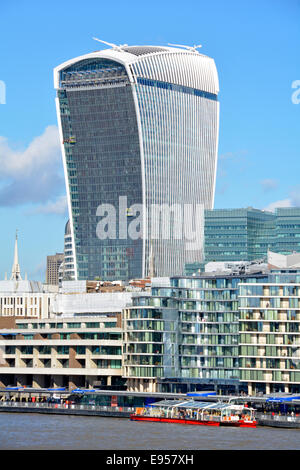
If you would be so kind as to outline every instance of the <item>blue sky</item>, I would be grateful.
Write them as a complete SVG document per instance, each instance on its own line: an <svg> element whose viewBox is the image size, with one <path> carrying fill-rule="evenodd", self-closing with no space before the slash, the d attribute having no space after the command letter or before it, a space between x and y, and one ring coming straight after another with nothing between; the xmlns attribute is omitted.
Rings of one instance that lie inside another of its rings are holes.
<svg viewBox="0 0 300 470"><path fill-rule="evenodd" d="M220 84L220 121L219 152L215 208L240 207L272 208L276 206L300 206L299 156L300 104L293 103L292 96L298 90L291 87L300 77L299 61L300 51L300 0L231 0L141 1L63 0L59 1L11 0L1 4L0 29L0 83L5 84L5 105L0 93L0 279L11 271L15 230L19 230L21 271L27 271L30 278L44 280L46 256L63 250L64 225L67 220L64 201L65 190L61 157L57 139L57 125L53 84L53 68L66 60L101 48L100 44L92 40L93 36L115 43L133 45L202 44L201 52L214 58L217 66Z"/></svg>

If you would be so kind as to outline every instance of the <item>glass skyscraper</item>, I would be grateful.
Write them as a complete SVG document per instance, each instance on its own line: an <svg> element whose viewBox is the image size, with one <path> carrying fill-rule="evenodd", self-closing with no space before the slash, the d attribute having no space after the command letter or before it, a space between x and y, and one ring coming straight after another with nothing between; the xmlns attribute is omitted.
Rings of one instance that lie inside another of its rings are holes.
<svg viewBox="0 0 300 470"><path fill-rule="evenodd" d="M200 53L194 48L139 46L116 46L109 49L94 52L68 61L57 67L54 72L58 120L61 139L72 237L76 279L93 279L98 276L105 280L138 278L149 275L164 276L183 274L185 263L199 261L203 258L204 221L203 210L213 208L215 186L219 123L218 78L214 60Z"/></svg>

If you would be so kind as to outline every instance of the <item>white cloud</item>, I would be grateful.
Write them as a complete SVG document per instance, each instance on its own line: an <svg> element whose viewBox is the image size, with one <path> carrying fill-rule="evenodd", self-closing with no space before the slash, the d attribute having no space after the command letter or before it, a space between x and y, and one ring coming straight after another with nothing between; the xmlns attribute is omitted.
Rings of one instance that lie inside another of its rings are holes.
<svg viewBox="0 0 300 470"><path fill-rule="evenodd" d="M17 150L10 144L6 138L0 136L0 206L15 206L30 203L36 204L45 203L60 195L64 189L64 181L62 164L58 130L56 126L52 125L47 127L42 135L35 137L27 147L23 150Z"/></svg>
<svg viewBox="0 0 300 470"><path fill-rule="evenodd" d="M292 188L291 187L288 198L280 200L270 203L266 208L265 206L264 210L271 211L273 212L276 208L285 207L300 207L300 186L296 186Z"/></svg>
<svg viewBox="0 0 300 470"><path fill-rule="evenodd" d="M35 213L52 214L64 215L65 217L67 214L68 209L67 202L67 197L65 196L59 196L55 201L51 202L51 201L44 205L42 205L38 206L36 210L34 211Z"/></svg>
<svg viewBox="0 0 300 470"><path fill-rule="evenodd" d="M277 208L288 207L292 207L292 204L291 199L287 199L281 200L271 203L266 207L262 210L273 212Z"/></svg>
<svg viewBox="0 0 300 470"><path fill-rule="evenodd" d="M58 128L53 125L47 127L42 135L34 138L25 150L21 151L12 149L9 145L8 140L4 137L0 137L0 167L1 169L0 178L7 177L15 177L20 174L23 176L29 175L34 169L44 167L52 164L60 160L60 150Z"/></svg>

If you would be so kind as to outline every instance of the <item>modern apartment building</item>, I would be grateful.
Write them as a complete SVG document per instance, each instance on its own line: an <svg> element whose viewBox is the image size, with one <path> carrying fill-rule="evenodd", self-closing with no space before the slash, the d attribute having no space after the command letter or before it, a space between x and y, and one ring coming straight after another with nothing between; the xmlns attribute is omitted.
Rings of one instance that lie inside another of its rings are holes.
<svg viewBox="0 0 300 470"><path fill-rule="evenodd" d="M285 392L300 393L300 269L275 269L270 272L252 272L247 274L225 273L211 273L198 276L152 279L152 291L127 291L120 286L113 292L114 286L105 287L103 283L78 281L65 283L64 290L51 299L51 316L47 318L33 318L4 315L0 317L0 337L1 383L5 385L64 386L76 386L92 387L95 382L105 385L127 385L128 391L159 392L182 392L213 389L220 393L237 393L243 391L248 394Z"/></svg>
<svg viewBox="0 0 300 470"><path fill-rule="evenodd" d="M54 72L58 121L62 146L74 258L75 280L100 278L106 280L144 278L151 273L150 264L158 277L184 273L184 263L197 261L203 257L203 210L213 208L214 199L219 123L218 78L214 60L198 52L196 48L145 46L116 46L84 55L60 64Z"/></svg>
<svg viewBox="0 0 300 470"><path fill-rule="evenodd" d="M224 392L235 392L240 388L239 371L239 310L238 287L240 283L255 282L268 279L264 273L253 273L248 275L216 274L197 277L172 277L168 285L153 285L151 295L140 294L133 299L133 305L125 310L123 319L124 341L124 351L123 355L124 375L127 380L127 385L131 391L141 390L171 392L183 392L206 388L216 388Z"/></svg>
<svg viewBox="0 0 300 470"><path fill-rule="evenodd" d="M239 286L240 332L240 382L246 384L249 394L260 392L265 393L285 392L290 393L299 393L300 389L300 270L284 270L270 273L266 282L246 283Z"/></svg>
<svg viewBox="0 0 300 470"><path fill-rule="evenodd" d="M124 376L131 391L140 390L172 392L182 392L199 390L207 388L216 390L222 393L237 393L243 391L249 394L285 392L286 393L300 393L300 269L275 269L268 272L253 272L248 274L220 273L203 274L197 277L172 277L167 284L153 285L151 295L138 295L133 300L133 305L125 310L123 319L124 349L123 356Z"/></svg>

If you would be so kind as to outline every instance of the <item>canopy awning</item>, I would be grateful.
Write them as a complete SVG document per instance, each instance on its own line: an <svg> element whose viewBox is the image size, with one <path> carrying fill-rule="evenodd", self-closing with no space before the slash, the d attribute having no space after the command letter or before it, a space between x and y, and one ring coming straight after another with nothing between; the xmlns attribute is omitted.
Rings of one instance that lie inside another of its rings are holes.
<svg viewBox="0 0 300 470"><path fill-rule="evenodd" d="M51 391L55 391L53 392L60 391L65 391L66 389L66 387L61 387L63 388L49 388L46 390Z"/></svg>
<svg viewBox="0 0 300 470"><path fill-rule="evenodd" d="M212 410L228 408L232 408L232 405L225 403L221 402L213 403L204 402L191 400L180 401L176 400L163 400L158 402L151 404L151 406L162 407L168 407L192 409L207 409L205 408Z"/></svg>

